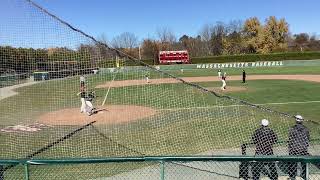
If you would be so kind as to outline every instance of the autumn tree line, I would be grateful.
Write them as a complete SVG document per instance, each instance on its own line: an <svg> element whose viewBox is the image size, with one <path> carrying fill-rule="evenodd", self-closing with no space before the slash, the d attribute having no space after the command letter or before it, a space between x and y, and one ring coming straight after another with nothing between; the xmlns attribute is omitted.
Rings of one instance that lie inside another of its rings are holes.
<svg viewBox="0 0 320 180"><path fill-rule="evenodd" d="M75 63L77 64L75 68L83 68L92 66L90 61L94 62L92 56L86 46L85 48L81 46L76 50L71 50L65 47L61 48L40 49L26 48L19 47L19 48L8 46L0 46L0 74L19 74L32 72L38 70L40 63L47 64L43 66L56 66L50 70L50 67L45 67L42 69L47 69L52 71L58 69L60 65L63 70L63 64L57 65L53 65L58 63L53 62L61 62L76 61L82 63Z"/></svg>
<svg viewBox="0 0 320 180"><path fill-rule="evenodd" d="M141 41L133 33L125 32L115 37L110 42L103 36L97 39L101 42L106 43L114 48L118 49L143 60L152 60L152 63L157 63L158 52L161 50L188 50L191 57L197 57L201 59L207 59L212 56L229 55L237 55L252 54L261 55L278 52L295 52L320 51L320 42L315 36L304 33L291 35L289 25L284 18L278 20L275 16L271 16L262 23L258 18L254 17L241 21L232 21L228 23L218 22L214 24L207 24L202 27L198 35L193 37L186 35L177 38L173 32L167 28L159 28L156 33L157 38L146 38ZM53 65L47 62L59 62L73 61L78 63L72 68L79 69L97 67L103 64L107 67L109 65L104 63L116 56L100 44L91 43L81 44L75 49L71 49L66 47L57 47L37 49L20 47L2 46L0 41L0 74L9 73L5 71L13 71L16 73L25 73L34 71L39 69L39 64L46 66L44 69L53 70L67 68L63 64Z"/></svg>
<svg viewBox="0 0 320 180"><path fill-rule="evenodd" d="M189 51L191 57L200 57L226 55L253 54L264 54L277 52L312 51L320 51L320 42L315 35L311 36L305 33L296 34L292 35L289 29L289 25L284 18L278 20L275 16L271 16L262 23L256 16L243 21L232 21L228 23L218 22L214 24L207 24L202 27L198 35L194 37L186 35L176 38L173 32L167 28L157 29L157 39L146 38L141 43L140 55L142 59L152 59L157 57L158 51L163 50L178 50L185 49ZM128 53L137 57L139 56L137 37L134 34L126 32L116 37L110 42L114 47L122 49Z"/></svg>

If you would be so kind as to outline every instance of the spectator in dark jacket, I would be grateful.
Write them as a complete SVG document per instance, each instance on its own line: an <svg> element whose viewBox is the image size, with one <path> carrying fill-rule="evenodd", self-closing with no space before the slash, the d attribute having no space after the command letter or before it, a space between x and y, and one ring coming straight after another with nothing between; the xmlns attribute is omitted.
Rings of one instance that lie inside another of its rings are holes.
<svg viewBox="0 0 320 180"><path fill-rule="evenodd" d="M295 116L296 123L289 131L289 136L288 147L289 155L294 156L305 156L309 155L308 151L309 143L310 138L309 131L303 124L303 118L300 114ZM289 162L289 167L288 167L290 179L294 179L297 174L297 167L298 163L294 162L290 163ZM302 178L306 179L306 165L305 163L301 163L302 170L301 175Z"/></svg>
<svg viewBox="0 0 320 180"><path fill-rule="evenodd" d="M268 127L269 123L269 121L265 119L264 118L261 122L261 127L255 131L255 132L252 137L253 142L256 146L256 155L273 155L273 146L277 141L277 136L272 129ZM269 173L269 178L273 180L278 179L278 175L276 167L274 162L256 162L253 167L253 178L254 180L258 180L260 177L260 173L264 168L264 166L268 166L270 172Z"/></svg>

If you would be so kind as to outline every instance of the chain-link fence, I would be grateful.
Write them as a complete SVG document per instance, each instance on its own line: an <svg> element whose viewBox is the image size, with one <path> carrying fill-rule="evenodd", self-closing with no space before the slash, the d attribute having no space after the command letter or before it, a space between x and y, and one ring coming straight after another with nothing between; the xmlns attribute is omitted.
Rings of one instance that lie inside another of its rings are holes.
<svg viewBox="0 0 320 180"><path fill-rule="evenodd" d="M118 179L129 179L146 180L154 179L165 180L163 179L178 180L180 179L189 180L202 179L200 180L213 179L308 179L313 180L320 179L320 157L306 156L289 157L263 156L222 156L200 157L195 156L191 157L142 157L120 158L92 159L71 159L49 160L0 160L0 180L7 180L11 179L18 180L31 180L44 179L48 180L55 179L59 180L78 179L93 179L97 180Z"/></svg>

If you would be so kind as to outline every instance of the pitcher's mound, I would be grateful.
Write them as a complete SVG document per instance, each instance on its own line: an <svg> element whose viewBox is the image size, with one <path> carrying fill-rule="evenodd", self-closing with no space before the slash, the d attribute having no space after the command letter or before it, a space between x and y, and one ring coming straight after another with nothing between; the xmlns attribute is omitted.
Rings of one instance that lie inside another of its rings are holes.
<svg viewBox="0 0 320 180"><path fill-rule="evenodd" d="M246 91L247 89L246 87L238 86L227 86L225 90L222 90L221 87L208 87L207 89L209 90L223 92L233 92L242 91Z"/></svg>
<svg viewBox="0 0 320 180"><path fill-rule="evenodd" d="M139 106L125 105L112 105L98 108L96 112L90 116L86 115L86 113L80 113L80 108L64 109L47 113L40 116L38 122L48 125L84 125L90 123L88 122L97 121L95 124L115 124L133 121L151 116L156 114L156 110L148 107Z"/></svg>

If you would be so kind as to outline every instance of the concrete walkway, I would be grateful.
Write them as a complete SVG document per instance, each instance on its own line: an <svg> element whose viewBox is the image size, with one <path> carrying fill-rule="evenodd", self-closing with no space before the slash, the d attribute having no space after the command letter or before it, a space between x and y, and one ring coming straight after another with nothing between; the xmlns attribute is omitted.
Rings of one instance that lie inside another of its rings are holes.
<svg viewBox="0 0 320 180"><path fill-rule="evenodd" d="M0 101L4 99L18 94L18 92L14 91L16 89L22 87L33 85L38 83L42 81L30 81L32 82L22 83L24 84L19 84L11 86L0 88Z"/></svg>

